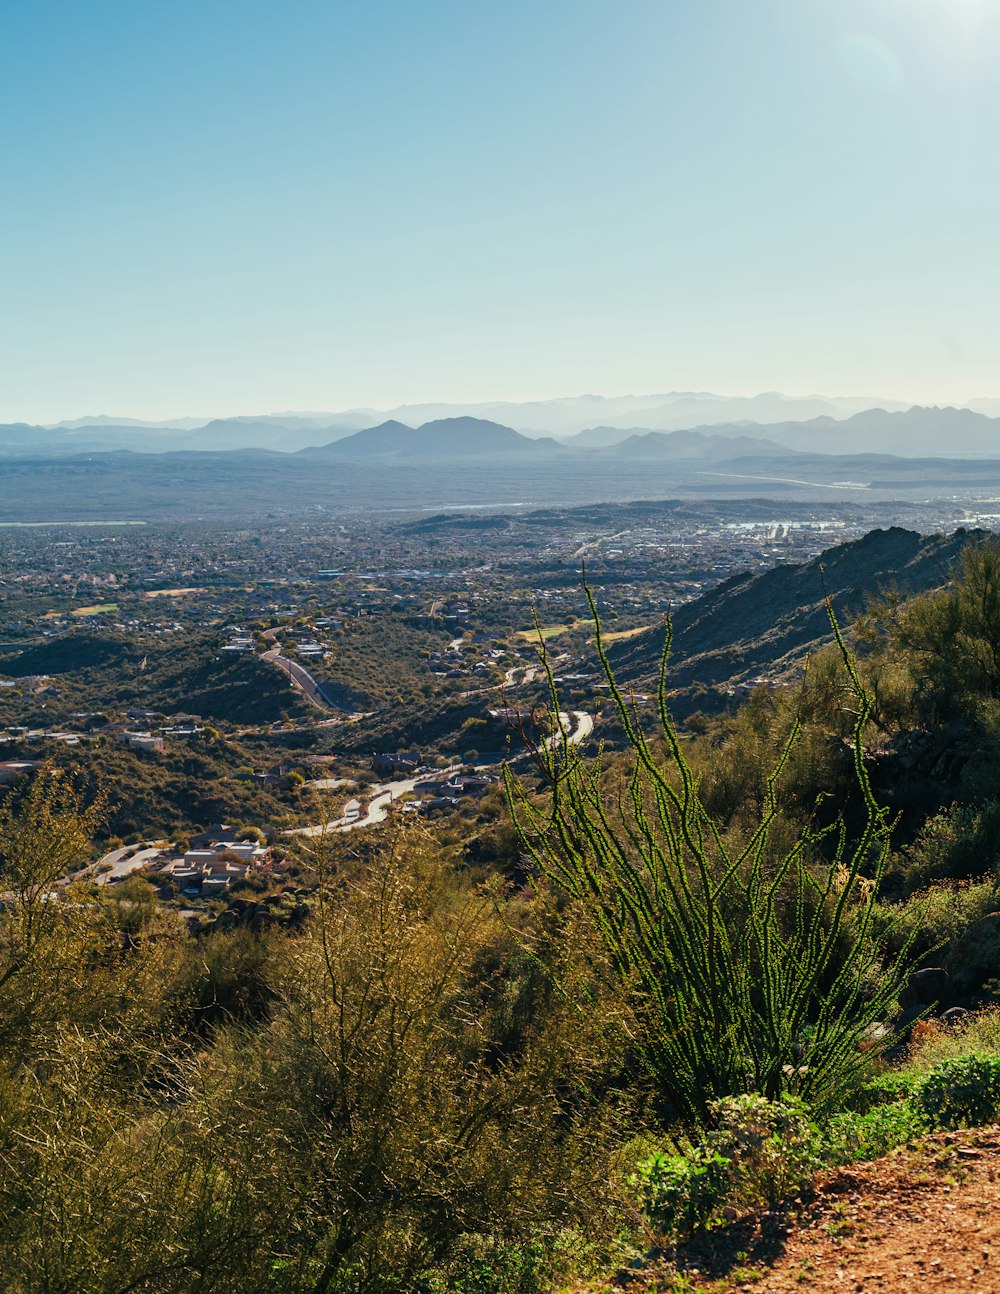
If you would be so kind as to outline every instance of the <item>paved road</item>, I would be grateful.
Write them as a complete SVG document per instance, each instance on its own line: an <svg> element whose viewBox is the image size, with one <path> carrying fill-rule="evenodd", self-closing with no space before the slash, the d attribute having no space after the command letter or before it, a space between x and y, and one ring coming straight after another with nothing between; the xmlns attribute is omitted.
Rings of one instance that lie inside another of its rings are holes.
<svg viewBox="0 0 1000 1294"><path fill-rule="evenodd" d="M169 842L165 841L147 842L140 847L126 846L110 852L93 864L88 870L97 872L96 881L97 885L105 885L112 881L120 880L142 867L166 848ZM125 857L134 849L138 851L131 857ZM106 865L109 870L97 871Z"/></svg>
<svg viewBox="0 0 1000 1294"><path fill-rule="evenodd" d="M505 672L504 687L522 686L532 683L541 675L541 667L536 665L519 665L509 668ZM515 676L519 673L523 674L519 684Z"/></svg>
<svg viewBox="0 0 1000 1294"><path fill-rule="evenodd" d="M568 743L572 745L580 745L594 730L594 718L584 711L572 711L572 719L576 720L576 725L571 732L571 712L560 711L558 717L560 726L563 732L567 734ZM562 737L557 733L545 739L542 745L551 746L561 743Z"/></svg>
<svg viewBox="0 0 1000 1294"><path fill-rule="evenodd" d="M275 665L289 676L293 684L310 702L319 708L329 711L338 709L326 700L313 676L301 665L282 655L278 646L263 653L261 658Z"/></svg>
<svg viewBox="0 0 1000 1294"><path fill-rule="evenodd" d="M429 773L425 772L409 779L372 785L367 791L368 799L366 810L362 813L362 801L358 799L348 801L341 816L326 822L286 831L285 835L312 838L335 832L344 832L379 824L385 821L392 803L416 789L423 780L438 780L450 770L436 770Z"/></svg>
<svg viewBox="0 0 1000 1294"><path fill-rule="evenodd" d="M577 726L569 738L570 743L575 745L581 743L592 734L594 727L594 719L592 715L581 711L573 711L573 715L577 722Z"/></svg>

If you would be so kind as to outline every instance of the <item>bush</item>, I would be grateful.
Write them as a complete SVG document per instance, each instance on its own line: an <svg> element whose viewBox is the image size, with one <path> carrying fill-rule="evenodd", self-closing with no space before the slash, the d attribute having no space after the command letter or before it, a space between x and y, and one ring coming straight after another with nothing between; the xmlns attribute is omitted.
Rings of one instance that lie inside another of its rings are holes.
<svg viewBox="0 0 1000 1294"><path fill-rule="evenodd" d="M1000 1007L968 1014L959 1024L944 1026L930 1021L919 1041L911 1046L908 1069L913 1072L911 1082L919 1081L920 1075L942 1061L960 1059L979 1054L1000 1055Z"/></svg>
<svg viewBox="0 0 1000 1294"><path fill-rule="evenodd" d="M788 1102L774 1102L752 1094L712 1102L711 1112L718 1124L699 1146L686 1155L655 1154L638 1166L636 1182L640 1187L643 1206L653 1227L664 1235L679 1238L711 1223L724 1207L747 1208L773 1204L808 1185L819 1165L819 1136L802 1107Z"/></svg>
<svg viewBox="0 0 1000 1294"><path fill-rule="evenodd" d="M817 1155L817 1133L802 1106L786 1101L772 1101L753 1094L716 1101L712 1108L719 1127L708 1137L711 1147L730 1161L732 1181L731 1202L747 1206L771 1204L799 1190L810 1180L819 1163Z"/></svg>
<svg viewBox="0 0 1000 1294"><path fill-rule="evenodd" d="M921 1077L907 1070L895 1069L881 1075L865 1084L856 1099L856 1113L865 1114L875 1108L909 1098Z"/></svg>
<svg viewBox="0 0 1000 1294"><path fill-rule="evenodd" d="M650 1223L656 1231L666 1236L681 1238L708 1224L719 1212L726 1199L729 1182L730 1162L717 1153L700 1148L686 1156L658 1153L637 1166L637 1178L643 1206Z"/></svg>
<svg viewBox="0 0 1000 1294"><path fill-rule="evenodd" d="M589 763L564 736L534 749L548 792L544 805L505 765L505 786L523 850L537 869L585 912L602 939L636 1019L637 1048L655 1088L660 1117L708 1127L712 1101L751 1091L777 1102L792 1088L819 1116L838 1109L864 1083L878 1057L896 1041L892 1031L872 1032L888 1016L911 968L909 942L888 958L876 932L877 897L889 856L891 823L874 798L862 752L871 703L830 610L831 626L841 661L840 706L854 718L850 743L856 804L850 826L825 811L797 829L784 810L790 765L804 724L797 714L768 774L763 776L736 837L707 800L669 711L667 671L671 638L669 623L659 678L656 735L651 739L616 681L602 638L596 602L587 589L599 659L630 754L622 773ZM549 681L552 721L561 708L550 664L542 655Z"/></svg>
<svg viewBox="0 0 1000 1294"><path fill-rule="evenodd" d="M1000 803L990 802L981 807L953 804L926 821L913 845L905 853L904 872L908 887L916 888L942 878L963 879L978 877L991 872L1000 856Z"/></svg>
<svg viewBox="0 0 1000 1294"><path fill-rule="evenodd" d="M838 1166L880 1158L894 1148L907 1142L927 1131L927 1122L910 1100L898 1100L888 1104L877 1105L866 1113L846 1112L833 1116L825 1132L823 1147L824 1159L832 1165Z"/></svg>
<svg viewBox="0 0 1000 1294"><path fill-rule="evenodd" d="M923 1078L915 1090L913 1100L915 1108L933 1126L949 1128L982 1126L995 1120L1000 1110L1000 1056L980 1055L940 1062Z"/></svg>

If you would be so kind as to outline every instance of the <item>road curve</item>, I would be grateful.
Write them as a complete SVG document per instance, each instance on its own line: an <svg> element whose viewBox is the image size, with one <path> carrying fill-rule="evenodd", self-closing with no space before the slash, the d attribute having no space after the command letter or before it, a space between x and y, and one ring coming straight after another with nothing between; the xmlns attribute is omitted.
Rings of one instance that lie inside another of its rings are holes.
<svg viewBox="0 0 1000 1294"><path fill-rule="evenodd" d="M570 712L560 711L558 715L558 720L561 733L557 732L544 740L543 745L550 748L554 748L562 743L564 733L568 745L580 745L594 730L594 717L584 711L574 710L571 715L576 722L576 726L571 730L571 716Z"/></svg>
<svg viewBox="0 0 1000 1294"><path fill-rule="evenodd" d="M361 810L362 801L356 798L348 802L341 817L310 826L286 830L283 835L312 838L335 832L344 832L379 824L385 821L392 802L413 791L421 781L433 776L425 773L413 778L387 783L380 783L367 788L368 802L363 814Z"/></svg>
<svg viewBox="0 0 1000 1294"><path fill-rule="evenodd" d="M270 662L286 673L298 691L316 707L328 711L336 711L337 707L333 706L323 695L320 685L304 667L281 654L279 647L275 647L261 654L261 659Z"/></svg>
<svg viewBox="0 0 1000 1294"><path fill-rule="evenodd" d="M86 873L96 873L96 883L100 886L122 879L144 866L168 847L169 842L162 840L146 842L138 846L124 846L108 853L87 868ZM102 866L107 870L101 871Z"/></svg>

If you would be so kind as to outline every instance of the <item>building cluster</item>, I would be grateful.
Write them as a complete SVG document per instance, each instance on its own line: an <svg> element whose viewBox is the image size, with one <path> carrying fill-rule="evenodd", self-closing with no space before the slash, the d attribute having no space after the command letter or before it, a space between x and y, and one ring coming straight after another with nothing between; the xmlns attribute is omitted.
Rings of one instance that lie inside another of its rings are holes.
<svg viewBox="0 0 1000 1294"><path fill-rule="evenodd" d="M422 779L414 791L414 797L404 807L405 812L425 813L440 809L453 809L462 798L480 796L500 784L497 777L475 773Z"/></svg>
<svg viewBox="0 0 1000 1294"><path fill-rule="evenodd" d="M219 650L223 652L240 654L253 652L255 648L252 633L247 629L236 626L229 626L227 630L229 637Z"/></svg>
<svg viewBox="0 0 1000 1294"><path fill-rule="evenodd" d="M180 856L168 857L156 870L156 876L171 883L186 895L199 895L204 898L224 893L234 881L242 880L253 872L271 868L272 856L270 848L254 840L229 839L224 833L209 833Z"/></svg>

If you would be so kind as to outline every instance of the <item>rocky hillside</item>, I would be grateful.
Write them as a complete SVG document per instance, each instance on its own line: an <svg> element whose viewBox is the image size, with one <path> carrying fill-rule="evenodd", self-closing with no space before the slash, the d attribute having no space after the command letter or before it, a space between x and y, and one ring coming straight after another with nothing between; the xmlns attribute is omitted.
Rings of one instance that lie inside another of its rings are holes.
<svg viewBox="0 0 1000 1294"><path fill-rule="evenodd" d="M841 624L851 622L873 598L893 588L908 596L945 584L964 546L981 538L981 532L961 529L949 535L923 536L911 530L895 527L873 531L859 540L837 546L806 563L777 567L761 575L735 575L707 594L677 609L674 618L674 649L670 674L671 686L679 691L677 711L710 703L713 688L717 704L729 690L759 677L777 678L796 667L813 647L829 641L830 633L824 598L828 591ZM656 677L664 637L656 626L648 632L613 646L610 655L621 680L643 683Z"/></svg>

